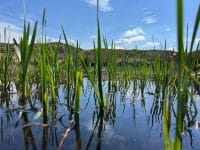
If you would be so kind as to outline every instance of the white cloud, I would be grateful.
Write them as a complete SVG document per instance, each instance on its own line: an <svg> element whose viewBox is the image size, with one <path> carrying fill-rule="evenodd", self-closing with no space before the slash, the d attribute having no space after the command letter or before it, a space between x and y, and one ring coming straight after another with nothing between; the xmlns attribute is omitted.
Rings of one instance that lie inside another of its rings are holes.
<svg viewBox="0 0 200 150"><path fill-rule="evenodd" d="M144 39L146 38L142 35L137 35L139 36L135 36L127 38L121 38L114 43L119 44L128 44L129 45L135 42L142 41L146 40Z"/></svg>
<svg viewBox="0 0 200 150"><path fill-rule="evenodd" d="M118 49L125 50L125 48L120 46L115 46L115 49Z"/></svg>
<svg viewBox="0 0 200 150"><path fill-rule="evenodd" d="M106 12L114 10L113 9L110 4L110 0L99 0L99 6L100 10ZM82 0L87 3L91 6L96 6L97 4L97 0Z"/></svg>
<svg viewBox="0 0 200 150"><path fill-rule="evenodd" d="M116 46L121 47L125 45L130 45L134 43L140 41L144 41L145 39L145 35L144 37L145 32L141 29L143 28L138 27L136 28L134 28L126 31L122 33L122 35L119 39L115 41Z"/></svg>
<svg viewBox="0 0 200 150"><path fill-rule="evenodd" d="M140 34L144 34L144 32L140 27L136 27L138 28L135 28L131 30L129 30L123 33L124 37L129 37L136 36Z"/></svg>
<svg viewBox="0 0 200 150"><path fill-rule="evenodd" d="M16 24L10 22L4 21L0 21L0 42L4 42L4 30L6 27L6 42L8 42L8 39L10 43L13 43L13 38L15 38L18 43L20 39L21 36L22 38L23 29L24 28ZM47 35L47 41L52 42L58 42L59 40L59 38L52 37ZM76 41L72 39L69 39L69 43L75 45L76 43ZM37 38L36 42L41 40L41 35L38 35ZM60 40L64 43L66 41L62 40Z"/></svg>
<svg viewBox="0 0 200 150"><path fill-rule="evenodd" d="M171 28L167 28L166 31L171 31Z"/></svg>
<svg viewBox="0 0 200 150"><path fill-rule="evenodd" d="M156 15L151 15L153 16L149 16L142 19L141 21L147 24L150 24L155 23L159 20L156 18Z"/></svg>
<svg viewBox="0 0 200 150"><path fill-rule="evenodd" d="M15 38L18 42L21 36L22 36L23 30L23 24L24 18L23 14L15 14L15 15L11 13L8 12L8 13L1 15L0 16L0 30L1 38L1 42L4 42L4 28L6 28L7 34L6 40L8 43L8 39L9 37L9 42L12 43L13 43L13 38ZM33 14L27 14L26 17L26 21L30 23L31 23L31 25L35 22L36 18Z"/></svg>
<svg viewBox="0 0 200 150"><path fill-rule="evenodd" d="M150 47L159 46L161 44L158 42L146 42L146 44L142 47Z"/></svg>
<svg viewBox="0 0 200 150"><path fill-rule="evenodd" d="M6 27L6 42L8 42L8 38L10 43L14 42L13 41L13 37L14 38L18 41L19 39L22 35L22 28L14 24L7 22L0 22L0 28L1 40L0 42L4 42L4 30Z"/></svg>

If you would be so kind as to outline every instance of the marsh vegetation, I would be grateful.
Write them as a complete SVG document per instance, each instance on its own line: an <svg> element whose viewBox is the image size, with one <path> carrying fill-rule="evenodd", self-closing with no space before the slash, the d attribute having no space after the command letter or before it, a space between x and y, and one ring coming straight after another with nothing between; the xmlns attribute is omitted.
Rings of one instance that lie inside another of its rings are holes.
<svg viewBox="0 0 200 150"><path fill-rule="evenodd" d="M51 44L47 42L46 35L46 12L44 8L42 20L42 36L41 40L37 40L37 33L38 25L36 21L33 27L24 19L24 24L23 35L19 41L14 39L14 46L10 43L11 39L1 44L2 50L0 54L0 146L5 149L15 149L16 145L20 149L117 149L198 149L200 118L199 112L200 104L199 98L200 93L199 68L199 42L196 48L194 44L198 31L200 19L200 7L198 8L194 25L191 43L188 42L184 43L183 8L182 0L177 0L177 50L171 51L167 51L167 41L161 43L161 47L160 51L152 50L154 56L149 57L151 52L139 51L125 51L116 49L114 42L108 43L105 37L101 35L99 12L97 7L97 41L93 41L94 51L83 51L78 41L72 47L68 41L65 29L61 27L62 34L58 42ZM60 42L63 36L65 43ZM5 28L4 40L7 34Z"/></svg>

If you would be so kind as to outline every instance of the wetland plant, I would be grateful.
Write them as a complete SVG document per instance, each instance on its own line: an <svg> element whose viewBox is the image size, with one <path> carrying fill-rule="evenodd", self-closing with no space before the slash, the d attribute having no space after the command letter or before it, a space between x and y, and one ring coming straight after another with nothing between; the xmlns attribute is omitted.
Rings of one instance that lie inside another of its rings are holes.
<svg viewBox="0 0 200 150"><path fill-rule="evenodd" d="M173 149L178 149L178 150L182 149L182 142L183 124L184 120L186 111L185 108L186 105L188 100L188 88L189 79L191 75L190 73L191 69L191 63L188 61L186 60L191 60L191 55L188 55L187 50L186 52L184 48L183 37L183 23L184 25L183 17L184 19L183 10L183 0L177 0L177 33L178 51L177 78L177 85L178 91L177 95L178 99L177 106L176 128L176 134L175 139L173 142ZM199 5L194 26L192 37L192 41L190 47L190 52L188 53L192 52L195 39L198 31L200 20L200 5Z"/></svg>
<svg viewBox="0 0 200 150"><path fill-rule="evenodd" d="M37 27L37 22L35 23L31 39L29 44L30 30L30 23L26 24L26 21L24 21L23 35L20 40L19 45L16 40L17 39L13 39L16 47L15 50L18 57L19 65L19 71L20 81L21 95L23 99L28 96L27 89L27 80L28 70L31 59L32 53L33 55L35 41L36 37Z"/></svg>
<svg viewBox="0 0 200 150"><path fill-rule="evenodd" d="M7 43L6 41L6 27L4 30L4 52L1 56L0 54L0 66L1 64L0 69L0 85L2 85L3 93L5 93L6 94L8 90L10 87L9 88L9 83L11 79L9 77L11 76L10 72L9 67L11 67L11 62L13 57L13 53L11 49L10 50L9 38Z"/></svg>
<svg viewBox="0 0 200 150"><path fill-rule="evenodd" d="M47 80L47 57L46 50L47 52L46 37L46 18L45 20L46 15L46 11L45 8L43 12L42 25L42 43L40 45L40 51L41 55L39 64L40 68L41 85L42 99L43 103L43 107L44 123L48 122L47 121L48 113L48 105L49 107L48 97Z"/></svg>

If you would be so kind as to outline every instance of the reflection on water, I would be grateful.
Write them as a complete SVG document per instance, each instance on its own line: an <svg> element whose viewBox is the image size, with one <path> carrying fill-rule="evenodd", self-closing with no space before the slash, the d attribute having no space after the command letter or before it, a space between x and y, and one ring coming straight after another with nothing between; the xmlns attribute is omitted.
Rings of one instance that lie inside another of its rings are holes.
<svg viewBox="0 0 200 150"><path fill-rule="evenodd" d="M173 91L161 89L152 82L137 81L121 84L116 88L107 87L108 82L104 80L104 90L107 95L109 105L107 110L98 111L94 93L87 79L84 79L84 83L81 100L81 109L79 114L74 114L71 106L72 102L73 92L63 85L59 86L58 93L59 97L57 101L50 104L49 110L48 120L44 120L42 112L42 102L36 94L32 95L24 106L16 93L7 96L3 95L0 100L0 145L2 149L56 149L60 146L64 149L163 149L170 146L175 136L177 113L176 115L177 95ZM196 84L191 90L194 94L189 95L185 107L185 115L183 123L184 129L182 137L183 145L183 149L198 149L200 136L200 116L197 111L200 107L199 94L199 88Z"/></svg>

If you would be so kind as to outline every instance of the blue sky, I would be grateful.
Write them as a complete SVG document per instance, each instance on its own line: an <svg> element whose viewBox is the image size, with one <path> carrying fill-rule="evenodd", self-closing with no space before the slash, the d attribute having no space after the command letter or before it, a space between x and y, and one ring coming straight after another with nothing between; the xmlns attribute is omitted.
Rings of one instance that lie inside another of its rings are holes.
<svg viewBox="0 0 200 150"><path fill-rule="evenodd" d="M167 46L169 50L174 46L176 47L176 0L100 0L100 18L102 35L106 36L109 43L113 40L117 46L115 47L130 49L135 48L137 44L138 49L149 49L153 48L152 35L154 39L156 47L160 49L160 43L167 39ZM46 8L47 16L47 36L52 40L57 40L61 32L61 26L62 24L68 37L68 38L72 43L76 40L80 41L81 47L88 49L92 48L92 42L93 38L96 38L97 27L96 22L96 0L25 0L25 10L26 18L32 25L37 19L40 25L41 23L43 9ZM24 13L23 0L1 0L0 11L0 25L1 41L3 41L3 28L9 26L9 31L10 37L19 38L22 30ZM185 10L185 25L189 24L189 33L191 38L193 25L197 9L200 2L199 0L185 0L184 4ZM39 26L38 37L41 35L41 25ZM196 42L198 41L200 36L198 35Z"/></svg>

